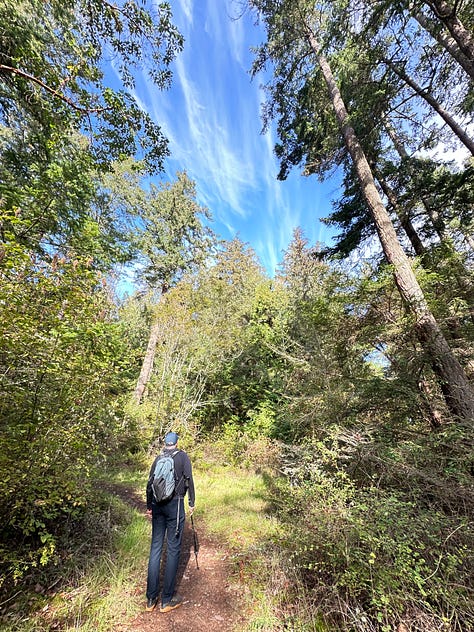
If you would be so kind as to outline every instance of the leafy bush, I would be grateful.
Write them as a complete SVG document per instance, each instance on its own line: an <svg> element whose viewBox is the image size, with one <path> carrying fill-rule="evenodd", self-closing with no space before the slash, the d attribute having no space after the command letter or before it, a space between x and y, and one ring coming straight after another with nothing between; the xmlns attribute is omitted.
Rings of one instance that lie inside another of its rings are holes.
<svg viewBox="0 0 474 632"><path fill-rule="evenodd" d="M2 579L17 581L30 566L44 565L54 558L56 537L67 521L75 520L83 514L87 501L92 469L97 461L116 445L119 434L127 434L120 408L120 395L127 385L121 373L127 361L126 346L118 324L113 322L113 309L97 272L84 260L53 260L49 263L36 263L28 256L13 248L4 256L0 294L0 318L3 333L0 351L0 435L2 446L0 457L0 541L2 548Z"/></svg>
<svg viewBox="0 0 474 632"><path fill-rule="evenodd" d="M288 572L299 578L298 591L313 595L323 607L319 610L336 613L328 619L340 629L352 629L389 631L411 612L422 613L441 626L450 622L448 629L465 630L474 624L474 603L471 587L474 579L473 528L467 516L446 512L423 499L423 490L419 489L410 497L402 490L384 489L383 485L356 487L346 471L334 466L330 451L324 451L318 443L289 451L281 464L285 476L274 483L272 495L279 516L287 526L287 539L281 543L283 559L287 559Z"/></svg>

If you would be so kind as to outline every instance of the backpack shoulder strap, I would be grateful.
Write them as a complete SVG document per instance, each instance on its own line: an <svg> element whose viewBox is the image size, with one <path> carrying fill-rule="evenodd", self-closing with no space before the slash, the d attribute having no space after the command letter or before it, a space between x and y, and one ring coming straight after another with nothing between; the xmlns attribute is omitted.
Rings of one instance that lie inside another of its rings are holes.
<svg viewBox="0 0 474 632"><path fill-rule="evenodd" d="M178 487L181 483L185 477L183 472L181 476L178 479L177 473L175 468L175 475L176 487ZM173 460L176 455L183 452L182 450L178 449L177 449L173 452L172 456Z"/></svg>

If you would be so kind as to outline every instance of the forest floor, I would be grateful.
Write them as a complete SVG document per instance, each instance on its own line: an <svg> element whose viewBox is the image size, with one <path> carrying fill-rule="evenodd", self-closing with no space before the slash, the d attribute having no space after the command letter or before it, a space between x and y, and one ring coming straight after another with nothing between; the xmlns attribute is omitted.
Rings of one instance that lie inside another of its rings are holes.
<svg viewBox="0 0 474 632"><path fill-rule="evenodd" d="M197 562L194 550L194 535L188 517L186 520L177 578L176 591L183 599L182 606L168 613L160 613L159 606L152 612L145 612L146 599L145 595L146 569L143 585L137 585L134 591L135 599L142 597L143 611L131 620L124 621L114 627L112 632L158 632L162 631L175 632L229 632L239 629L244 629L245 616L242 612L242 595L236 581L234 568L231 562L229 553L205 533L201 524L195 530L198 542ZM113 491L125 502L141 512L146 513L146 504L132 489L116 485ZM166 560L164 556L162 569Z"/></svg>

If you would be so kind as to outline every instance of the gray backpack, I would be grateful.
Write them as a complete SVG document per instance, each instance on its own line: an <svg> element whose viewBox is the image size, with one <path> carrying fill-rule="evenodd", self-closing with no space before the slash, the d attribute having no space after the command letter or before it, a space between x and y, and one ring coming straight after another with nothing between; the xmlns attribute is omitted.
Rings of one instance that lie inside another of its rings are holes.
<svg viewBox="0 0 474 632"><path fill-rule="evenodd" d="M167 450L161 453L157 458L152 485L153 494L156 502L159 503L169 500L173 497L176 486L174 463L174 456L180 451L178 450L171 452Z"/></svg>

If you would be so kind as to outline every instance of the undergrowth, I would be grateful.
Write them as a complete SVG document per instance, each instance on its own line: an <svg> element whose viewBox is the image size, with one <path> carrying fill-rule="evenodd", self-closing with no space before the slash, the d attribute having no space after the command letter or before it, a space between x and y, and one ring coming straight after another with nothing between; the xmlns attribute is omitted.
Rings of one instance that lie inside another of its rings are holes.
<svg viewBox="0 0 474 632"><path fill-rule="evenodd" d="M453 478L445 479L444 486L439 472L432 476L440 485L439 493L426 485L427 470L405 475L395 482L394 469L399 477L402 464L395 459L377 463L377 469L371 468L371 452L358 455L366 477L355 476L341 459L341 452L316 442L287 450L282 462L283 475L269 480L269 492L286 536L280 541L281 571L287 576L295 595L287 590L287 601L299 611L295 630L312 629L314 621L323 620L330 629L367 632L390 632L400 630L414 632L463 632L474 627L474 574L472 506L469 506L470 488L457 484L457 496L452 496L447 504L446 488L455 489Z"/></svg>
<svg viewBox="0 0 474 632"><path fill-rule="evenodd" d="M274 632L463 632L474 627L474 523L472 519L472 454L469 442L449 428L434 435L400 434L396 442L382 434L347 444L347 430L340 442L337 429L324 440L307 440L298 446L276 446L275 442L249 441L244 434L225 436L216 443L230 464L252 464L260 472L258 492L270 522L262 522L261 535L250 565L254 579L248 583L257 607L247 629ZM227 532L231 544L237 518L230 505ZM239 493L239 477L232 480L232 487ZM220 524L218 508L216 524Z"/></svg>
<svg viewBox="0 0 474 632"><path fill-rule="evenodd" d="M144 458L132 468L122 468L101 482L101 492L90 504L86 518L67 533L58 549L56 564L27 577L21 588L4 600L0 628L3 632L47 632L57 630L68 632L74 630L108 632L118 623L134 617L143 607L143 591L137 599L137 587L143 587L149 548L150 525L141 512L131 507L117 496L123 486L134 490L142 500L148 465ZM247 620L243 630L277 630L278 617L274 606L278 602L279 586L270 600L267 586L278 573L272 573L272 543L280 537L278 523L268 510L264 480L261 474L231 464L221 465L222 454L211 460L197 450L191 456L194 464L197 506L194 516L197 532L217 541L227 553L234 573L228 580L235 582L242 597Z"/></svg>
<svg viewBox="0 0 474 632"><path fill-rule="evenodd" d="M142 513L131 507L110 491L110 480L96 488L97 496L90 499L89 510L84 519L65 530L58 544L57 553L54 563L25 577L23 582L10 594L3 597L0 629L5 632L44 632L58 630L66 632L74 630L109 632L115 624L137 612L138 604L130 597L135 587L142 579L148 551L149 526ZM131 471L123 472L117 478L130 487L136 487L137 473Z"/></svg>
<svg viewBox="0 0 474 632"><path fill-rule="evenodd" d="M280 461L281 446L263 437L256 438L240 432L227 431L224 435L209 442L212 447L200 452L198 457L200 461L198 497L207 532L216 536L230 549L234 566L234 576L244 594L246 609L246 623L239 630L243 632L330 632L328 625L302 589L301 576L287 564L294 550L289 538L290 530L279 514L278 506L273 502L271 491L273 483L278 478L277 471ZM299 510L294 512L297 519Z"/></svg>
<svg viewBox="0 0 474 632"><path fill-rule="evenodd" d="M454 475L452 462L443 479L444 463L438 458L436 473L420 462L417 450L402 444L382 461L380 446L373 450L367 443L357 457L357 470L348 466L336 444L312 442L292 448L261 440L247 442L240 436L240 449L217 442L195 447L190 454L195 470L196 506L194 518L197 531L220 544L232 566L232 580L238 587L246 622L239 632L463 632L474 627L474 572L471 488L466 479ZM82 524L68 534L68 543L62 547L56 566L26 579L26 584L3 604L5 611L0 622L4 632L90 631L110 631L117 622L132 618L143 606L143 593L137 598L137 587L143 586L149 545L149 524L142 513L120 500L115 493L124 485L135 490L142 503L148 464L142 461L132 469L123 468L107 483ZM417 464L407 456L409 448L417 456ZM438 481L439 490L427 485L427 480Z"/></svg>
<svg viewBox="0 0 474 632"><path fill-rule="evenodd" d="M196 524L202 523L208 536L213 537L229 552L233 570L232 580L236 583L243 600L246 622L242 630L275 631L280 629L277 602L278 591L270 592L266 589L277 574L273 572L274 544L281 537L280 524L274 515L269 504L264 474L248 466L254 461L254 454L247 450L226 452L225 445L212 442L212 448L196 452L193 459L197 466L195 479L196 491ZM265 461L258 458L260 465Z"/></svg>

